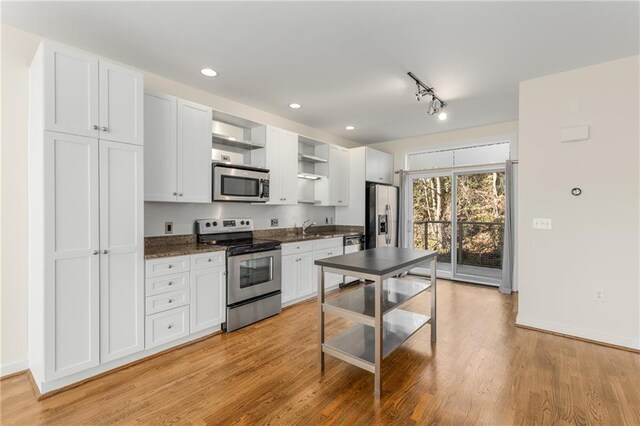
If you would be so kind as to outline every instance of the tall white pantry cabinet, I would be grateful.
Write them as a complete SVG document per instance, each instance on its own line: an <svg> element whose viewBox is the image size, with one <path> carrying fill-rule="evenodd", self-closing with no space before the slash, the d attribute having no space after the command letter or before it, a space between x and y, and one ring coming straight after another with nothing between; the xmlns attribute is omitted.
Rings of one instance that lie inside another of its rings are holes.
<svg viewBox="0 0 640 426"><path fill-rule="evenodd" d="M144 349L143 152L143 79L140 73L49 42L42 42L30 66L28 167L29 203L29 349L30 369L39 388L46 392L47 384Z"/></svg>

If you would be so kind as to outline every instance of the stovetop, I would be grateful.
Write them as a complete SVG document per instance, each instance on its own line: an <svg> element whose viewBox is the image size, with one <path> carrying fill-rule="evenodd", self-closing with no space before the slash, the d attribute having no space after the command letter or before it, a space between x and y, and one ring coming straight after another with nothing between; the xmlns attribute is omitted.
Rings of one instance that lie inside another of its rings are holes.
<svg viewBox="0 0 640 426"><path fill-rule="evenodd" d="M219 245L227 248L227 253L230 255L234 255L246 253L257 252L276 249L280 247L281 243L279 241L258 239L251 237L244 236L240 238L229 238L230 234L221 235L210 234L206 235L198 235L198 244L204 244Z"/></svg>

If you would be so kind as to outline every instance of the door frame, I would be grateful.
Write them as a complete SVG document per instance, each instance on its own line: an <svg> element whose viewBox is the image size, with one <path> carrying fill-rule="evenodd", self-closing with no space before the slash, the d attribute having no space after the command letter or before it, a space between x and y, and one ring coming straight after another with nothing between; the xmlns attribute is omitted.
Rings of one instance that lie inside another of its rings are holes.
<svg viewBox="0 0 640 426"><path fill-rule="evenodd" d="M501 283L502 279L496 280L489 278L458 273L457 268L457 252L458 248L457 229L457 210L457 180L458 176L471 174L505 172L506 166L504 163L497 164L468 166L462 166L447 168L437 168L429 171L407 172L407 176L404 190L407 195L405 198L405 207L404 211L406 216L403 220L407 225L405 242L407 247L413 247L413 180L417 178L419 179L430 178L440 176L449 176L452 182L451 193L451 233L452 237L451 246L451 271L436 270L437 277L440 278L485 285L499 287ZM410 271L411 274L429 276L431 271L426 268L419 267Z"/></svg>

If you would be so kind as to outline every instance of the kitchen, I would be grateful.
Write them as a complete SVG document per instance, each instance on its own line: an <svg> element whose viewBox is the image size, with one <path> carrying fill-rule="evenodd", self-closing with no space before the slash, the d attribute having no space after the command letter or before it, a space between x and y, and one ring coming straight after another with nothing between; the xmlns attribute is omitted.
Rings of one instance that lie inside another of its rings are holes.
<svg viewBox="0 0 640 426"><path fill-rule="evenodd" d="M534 137L533 129L545 129L534 85L548 77L544 68L508 75L509 113L500 115L498 105L473 112L441 76L431 86L430 65L396 65L372 74L371 94L321 75L358 75L361 64L354 58L351 72L317 67L308 86L294 79L285 94L286 79L263 77L258 62L277 75L305 54L286 56L294 41L272 62L257 39L255 50L207 56L203 40L168 55L162 48L163 25L145 25L119 40L107 26L157 7L166 25L178 13L188 13L195 33L217 36L245 13L256 18L254 30L229 38L232 45L262 29L275 43L280 32L263 29L259 11L284 25L287 16L302 18L296 26L318 22L297 4L236 5L208 3L183 9L179 4L52 3L48 6L10 4L3 20L3 81L3 104L14 98L16 108L2 108L17 118L3 121L3 128L16 134L3 149L3 170L17 170L14 190L3 181L3 206L14 193L15 211L3 208L3 317L1 402L3 423L117 423L172 421L223 423L381 423L397 415L396 421L511 424L522 418L539 419L539 413L526 408L536 392L553 392L543 380L508 391L508 383L565 372L535 362L538 352L613 360L623 375L637 363L635 329L590 325L592 333L541 321L532 294L547 283L529 263L557 235L575 244L560 210L538 209L548 200L533 177L543 169L534 141L551 142L556 136ZM627 58L637 46L629 42L616 53L594 47L593 59L576 53L574 62L557 58L557 71L578 72L592 66L620 77L609 97L627 90L636 70ZM616 120L562 120L558 155L584 155ZM566 211L605 193L574 168L570 179L559 177L545 188L562 186L554 203ZM384 2L367 8L374 25L354 25L369 36L385 16L406 17L419 10L445 11L443 4L392 5ZM608 308L630 278L595 283L594 309ZM583 84L561 102L574 114L590 113L593 100ZM477 11L540 11L552 5L505 6L482 4ZM597 16L583 4L556 10L564 18ZM607 384L610 371L584 368L579 377ZM221 29L207 27L201 20L216 13L229 15ZM608 401L605 417L612 422L626 406ZM70 34L68 24L85 18L96 26ZM125 46L139 29L145 54ZM339 5L351 19L362 19L359 8L349 3ZM625 7L592 6L622 18ZM346 38L327 42L347 57ZM629 126L618 140L622 151L633 136ZM637 390L624 381L622 392L632 401ZM620 122L632 124L633 107L628 105ZM329 9L316 2L308 7L326 17ZM632 313L629 297L614 310ZM587 402L577 392L572 403L580 410ZM551 268L557 276L576 267ZM635 167L621 167L608 173L629 172ZM52 14L49 18L35 10L42 6ZM385 93L369 106L367 98ZM621 23L621 33L635 26ZM492 194L488 203L476 195Z"/></svg>

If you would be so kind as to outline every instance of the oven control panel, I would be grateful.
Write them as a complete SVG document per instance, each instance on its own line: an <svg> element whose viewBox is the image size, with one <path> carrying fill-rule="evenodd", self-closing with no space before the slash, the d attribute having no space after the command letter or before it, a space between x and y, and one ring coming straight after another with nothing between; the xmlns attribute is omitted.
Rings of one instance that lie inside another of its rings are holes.
<svg viewBox="0 0 640 426"><path fill-rule="evenodd" d="M208 234L226 232L234 232L253 231L253 219L240 218L242 219L202 219L196 221L196 234Z"/></svg>

